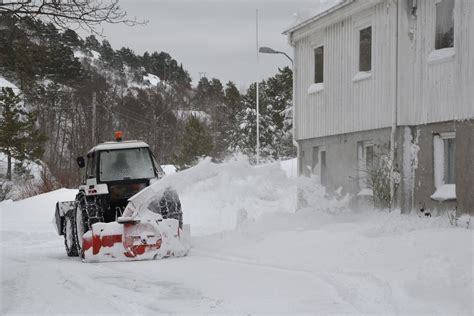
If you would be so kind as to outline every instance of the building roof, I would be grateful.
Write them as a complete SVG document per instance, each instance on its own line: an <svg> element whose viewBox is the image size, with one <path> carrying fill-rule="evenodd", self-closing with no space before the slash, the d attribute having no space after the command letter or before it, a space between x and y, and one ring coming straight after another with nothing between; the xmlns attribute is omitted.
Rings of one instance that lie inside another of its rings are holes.
<svg viewBox="0 0 474 316"><path fill-rule="evenodd" d="M354 1L355 0L328 0L324 2L320 2L318 6L312 9L306 10L302 15L303 17L298 18L294 24L294 25L284 31L283 34L287 35L315 21L339 9L340 8L345 6Z"/></svg>
<svg viewBox="0 0 474 316"><path fill-rule="evenodd" d="M131 140L129 141L125 141L117 142L115 141L102 143L97 145L90 150L89 153L97 151L112 150L122 149L141 148L147 148L150 146L149 145L142 141Z"/></svg>

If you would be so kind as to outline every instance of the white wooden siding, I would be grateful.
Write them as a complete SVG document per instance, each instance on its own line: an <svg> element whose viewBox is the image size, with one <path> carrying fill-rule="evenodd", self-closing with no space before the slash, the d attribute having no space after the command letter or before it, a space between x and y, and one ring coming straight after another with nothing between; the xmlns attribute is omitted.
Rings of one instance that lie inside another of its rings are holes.
<svg viewBox="0 0 474 316"><path fill-rule="evenodd" d="M296 42L296 139L304 139L386 127L390 126L392 119L392 111L395 100L395 87L393 75L395 67L395 43L396 11L391 9L394 5L393 2L384 2L354 16L317 30L310 35L304 37ZM372 26L372 65L371 78L353 82L353 77L357 74L358 66L358 26L367 24ZM313 82L314 76L314 47L324 43L324 90L313 94L308 94L307 90Z"/></svg>
<svg viewBox="0 0 474 316"><path fill-rule="evenodd" d="M379 2L370 8L356 14L358 7L366 6L367 2L359 0L325 19L334 18L334 22L321 21L296 31L292 34L295 41L296 90L295 94L296 110L295 123L297 140L389 127L392 123L393 108L396 101L396 57L397 15L396 6L399 5L399 86L398 125L415 125L474 117L474 0L455 0L455 55L453 59L441 62L429 63L429 57L434 48L435 16L435 0L418 0L417 17L412 25L407 22L411 16L406 7L406 1L395 1L387 0ZM358 58L357 27L368 18L372 27L372 74L371 78L355 82L351 81L357 72ZM324 44L324 90L314 94L308 94L308 87L312 84L314 77L314 48L319 44ZM409 35L410 31L414 33L413 37Z"/></svg>
<svg viewBox="0 0 474 316"><path fill-rule="evenodd" d="M474 38L473 15L474 0L456 0L454 12L455 22L455 38L454 57L437 62L430 62L429 57L434 51L435 27L436 20L435 1L429 0L423 0L419 2L414 42L412 46L413 52L413 60L404 61L411 64L414 70L413 75L408 78L412 84L413 92L411 90L412 100L405 100L399 104L399 125L415 125L459 119L474 118Z"/></svg>

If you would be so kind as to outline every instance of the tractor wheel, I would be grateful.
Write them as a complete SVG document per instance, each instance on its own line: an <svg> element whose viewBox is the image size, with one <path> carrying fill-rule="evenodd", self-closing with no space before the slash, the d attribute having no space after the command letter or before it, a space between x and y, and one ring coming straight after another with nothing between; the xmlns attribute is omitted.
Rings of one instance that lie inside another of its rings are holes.
<svg viewBox="0 0 474 316"><path fill-rule="evenodd" d="M82 238L85 232L86 233L89 229L88 224L87 213L84 209L82 203L77 203L77 205L74 211L75 221L75 232L74 234L76 251L79 256L83 257L83 248L82 250L83 243Z"/></svg>
<svg viewBox="0 0 474 316"><path fill-rule="evenodd" d="M75 219L74 218L75 213L74 211L70 211L65 214L65 219L63 231L64 236L64 240L66 252L69 257L74 257L78 256L78 253L76 247L75 229L74 227L75 223Z"/></svg>
<svg viewBox="0 0 474 316"><path fill-rule="evenodd" d="M176 191L171 188L165 189L165 191L159 203L160 208L160 212L163 218L172 218L178 220L180 229L182 228L183 222L183 217L180 200L178 195Z"/></svg>

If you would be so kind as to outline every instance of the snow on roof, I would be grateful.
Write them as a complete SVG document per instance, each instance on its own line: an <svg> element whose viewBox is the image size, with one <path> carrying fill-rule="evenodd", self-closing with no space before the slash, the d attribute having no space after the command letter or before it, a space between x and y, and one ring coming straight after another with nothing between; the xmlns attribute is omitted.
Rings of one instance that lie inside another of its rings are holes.
<svg viewBox="0 0 474 316"><path fill-rule="evenodd" d="M127 149L134 148L147 148L150 146L149 145L141 141L131 140L132 141L112 142L107 142L99 144L92 148L89 152L99 151L106 150Z"/></svg>
<svg viewBox="0 0 474 316"><path fill-rule="evenodd" d="M309 23L314 21L336 9L339 7L349 3L354 0L317 0L311 7L299 8L296 14L296 18L292 25L286 30L285 30L283 34L287 34L308 24Z"/></svg>

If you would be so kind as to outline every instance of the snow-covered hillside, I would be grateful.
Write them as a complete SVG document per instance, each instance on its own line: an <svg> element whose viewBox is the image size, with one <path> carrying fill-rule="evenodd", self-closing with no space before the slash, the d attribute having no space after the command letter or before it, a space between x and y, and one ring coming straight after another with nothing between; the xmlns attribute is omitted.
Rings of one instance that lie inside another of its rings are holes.
<svg viewBox="0 0 474 316"><path fill-rule="evenodd" d="M187 183L178 185L187 223L192 224L193 246L188 257L157 261L86 264L75 258L68 258L64 253L62 237L57 236L52 221L55 201L74 199L75 191L63 189L17 202L0 203L1 269L0 314L36 313L45 314L92 313L150 314L171 313L202 314L247 314L254 313L285 314L415 314L468 315L473 313L473 230L451 227L447 218L429 218L370 210L356 212L346 209L344 201L329 201L324 199L322 189L312 180L289 177L279 164L252 167L243 160L237 159L218 166L207 160L187 171L186 176L172 175L175 179L187 179ZM313 198L310 207L295 212L297 184L301 186L303 196L311 191Z"/></svg>

